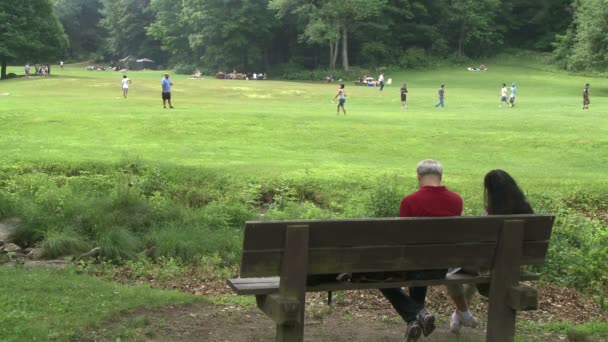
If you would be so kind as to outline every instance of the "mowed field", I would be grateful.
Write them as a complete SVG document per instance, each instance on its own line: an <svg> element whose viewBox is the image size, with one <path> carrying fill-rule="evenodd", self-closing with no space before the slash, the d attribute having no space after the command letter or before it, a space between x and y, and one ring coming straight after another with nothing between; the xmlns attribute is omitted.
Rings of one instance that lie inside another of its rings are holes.
<svg viewBox="0 0 608 342"><path fill-rule="evenodd" d="M174 109L163 109L160 97L161 71L135 71L127 73L132 82L128 100L121 97L121 72L85 71L83 67L53 68L53 77L9 80L0 82L0 157L5 163L20 161L38 163L86 162L115 163L126 158L137 158L147 163L178 167L201 168L254 178L287 177L293 173L307 172L320 177L364 177L390 171L414 175L415 164L421 159L434 158L444 162L447 182L461 189L473 187L478 193L484 173L493 168L502 168L513 174L524 186L540 191L608 190L608 81L600 78L571 76L520 65L491 66L488 72L469 72L460 67L421 71L388 72L385 76L394 82L381 93L378 88L356 87L346 81L348 116L337 116L331 100L339 85L319 82L250 81L218 80L208 76L198 79L172 74ZM516 82L518 89L517 108L498 108L501 82ZM581 110L582 88L586 82L591 83L591 110ZM446 85L446 108L435 108L437 88L444 81ZM407 111L400 109L399 86L406 81L409 91ZM9 72L22 73L22 67L12 67Z"/></svg>

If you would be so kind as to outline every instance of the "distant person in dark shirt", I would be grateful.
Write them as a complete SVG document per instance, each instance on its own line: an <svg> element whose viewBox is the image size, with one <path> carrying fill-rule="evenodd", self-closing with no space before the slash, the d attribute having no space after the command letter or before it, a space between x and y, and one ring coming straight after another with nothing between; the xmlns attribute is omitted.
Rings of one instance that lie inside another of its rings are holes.
<svg viewBox="0 0 608 342"><path fill-rule="evenodd" d="M461 197L441 184L443 170L440 162L433 160L423 160L417 166L417 176L420 187L418 191L404 198L401 203L400 210L400 217L433 217L460 216L463 208L463 202ZM426 295L427 287L409 287L409 295L400 288L384 289L380 290L407 324L405 338L406 342L417 341L421 335L428 336L435 328L435 317L424 308ZM447 268L442 270L416 271L408 272L407 277L412 280L439 279L446 277Z"/></svg>
<svg viewBox="0 0 608 342"><path fill-rule="evenodd" d="M408 92L406 84L404 83L400 90L401 100L401 104L402 110L405 110L407 107L406 100L407 102L407 94Z"/></svg>
<svg viewBox="0 0 608 342"><path fill-rule="evenodd" d="M583 109L589 109L590 100L589 97L589 89L590 85L591 84L587 83L583 91Z"/></svg>
<svg viewBox="0 0 608 342"><path fill-rule="evenodd" d="M435 107L439 107L440 105L443 109L444 105L445 87L444 83L443 85L442 83L438 91L439 102L437 103Z"/></svg>

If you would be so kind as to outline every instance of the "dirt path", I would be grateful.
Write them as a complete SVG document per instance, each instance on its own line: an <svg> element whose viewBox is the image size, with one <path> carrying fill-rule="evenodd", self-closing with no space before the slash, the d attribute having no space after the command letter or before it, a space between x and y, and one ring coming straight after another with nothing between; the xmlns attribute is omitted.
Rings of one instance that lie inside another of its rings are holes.
<svg viewBox="0 0 608 342"><path fill-rule="evenodd" d="M117 336L123 341L168 341L251 342L274 341L275 325L254 306L244 306L233 304L216 305L205 303L188 305L164 307L151 310L139 310L120 315L108 322L102 322L97 329L88 331L77 341L117 341ZM305 341L336 341L395 342L403 340L404 326L392 308L377 291L348 291L334 294L334 304L330 307L326 305L326 293L307 293L307 305L305 333ZM529 321L540 323L552 321L569 321L573 324L596 320L605 321L608 315L599 313L598 305L580 297L576 291L535 284L541 290L541 310L518 314L518 322ZM482 321L482 327L475 330L465 329L458 340L448 330L448 320L453 308L443 287L431 287L427 299L427 306L436 315L438 329L430 337L419 340L432 342L455 341L461 342L484 341L484 322L487 312L487 301L479 296L472 304L472 310ZM566 341L566 336L540 332L520 331L517 335L524 338L518 341ZM228 295L223 284L205 283L204 290L198 287L186 286L189 292L204 296ZM172 283L172 288L183 288ZM571 309L563 311L564 306Z"/></svg>
<svg viewBox="0 0 608 342"><path fill-rule="evenodd" d="M257 309L237 306L225 306L201 303L188 305L165 307L153 310L141 310L121 315L109 322L102 328L88 332L80 341L115 341L120 330L129 325L135 330L139 329L139 334L128 336L128 340L153 341L169 341L250 342L274 341L275 331L274 324ZM364 317L354 318L338 310L334 312L327 312L321 316L317 313L308 313L305 329L305 341L325 342L370 341L395 342L403 340L404 325L394 320L370 321ZM443 324L430 336L420 341L436 342L443 341L456 341ZM461 337L458 342L483 341L481 330L471 331ZM140 322L133 326L134 321Z"/></svg>

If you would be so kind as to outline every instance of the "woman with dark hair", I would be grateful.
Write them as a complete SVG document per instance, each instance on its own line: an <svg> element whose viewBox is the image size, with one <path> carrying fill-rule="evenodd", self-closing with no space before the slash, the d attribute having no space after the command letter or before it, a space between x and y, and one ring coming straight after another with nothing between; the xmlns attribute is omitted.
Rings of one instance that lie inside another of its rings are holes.
<svg viewBox="0 0 608 342"><path fill-rule="evenodd" d="M532 214L533 211L524 194L515 181L508 173L503 170L497 169L487 173L484 179L485 197L485 210L488 215L500 215L523 214Z"/></svg>
<svg viewBox="0 0 608 342"><path fill-rule="evenodd" d="M484 203L486 215L501 215L532 214L533 211L525 195L516 182L508 173L503 170L497 169L487 173L484 178ZM479 324L478 320L474 317L470 311L468 303L477 290L486 297L489 292L489 284L480 284L474 287L471 283L462 285L453 285L447 286L449 294L457 307L450 319L450 331L454 333L459 333L462 326L475 327ZM453 274L457 272L462 272L475 274L480 272L477 270L469 270L455 269L447 274Z"/></svg>

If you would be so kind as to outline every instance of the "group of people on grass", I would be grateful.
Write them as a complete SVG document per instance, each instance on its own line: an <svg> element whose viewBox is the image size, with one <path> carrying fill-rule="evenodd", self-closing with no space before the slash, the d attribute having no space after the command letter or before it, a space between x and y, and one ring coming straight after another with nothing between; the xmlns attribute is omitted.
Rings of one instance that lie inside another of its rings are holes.
<svg viewBox="0 0 608 342"><path fill-rule="evenodd" d="M429 159L419 162L416 169L419 186L419 190L403 199L400 206L400 217L438 217L461 216L463 208L463 201L460 195L447 189L442 183L443 169L441 162ZM435 330L435 317L424 307L428 287L410 287L406 293L403 288L380 289L380 291L406 323L405 342L417 341L422 335L427 336ZM524 194L515 181L508 173L502 170L492 170L486 174L483 181L485 196L484 215L532 214L533 211ZM449 329L455 334L459 333L462 327L476 327L480 324L470 310L469 304L476 291L487 297L489 293L489 284L478 285L466 284L447 286L448 293L454 304L455 308L450 318ZM441 279L453 274L462 273L476 275L487 271L479 269L466 269L457 267L450 269L407 272L408 279L415 280Z"/></svg>
<svg viewBox="0 0 608 342"><path fill-rule="evenodd" d="M40 76L44 77L45 76L50 75L51 68L49 64L35 64L34 67L34 72L32 75L31 69L31 65L28 63L26 63L24 69L26 78L27 77L29 77L33 75L36 76Z"/></svg>
<svg viewBox="0 0 608 342"><path fill-rule="evenodd" d="M517 92L517 88L515 83L511 83L510 93L506 83L502 83L500 97L500 103L499 107L502 107L504 103L511 107L515 107L515 100ZM345 116L346 114L345 106L346 98L345 84L341 84L336 95L332 100L332 101L339 97L339 102L337 106L337 115L339 115L341 108ZM441 84L437 92L438 98L438 102L434 107L445 107L445 84ZM400 90L401 107L404 111L407 107L407 97L408 91L405 82ZM590 100L589 97L589 90L590 86L588 82L583 89L583 109L589 109ZM384 75L381 73L379 80L381 80L380 91L382 91L384 87Z"/></svg>

